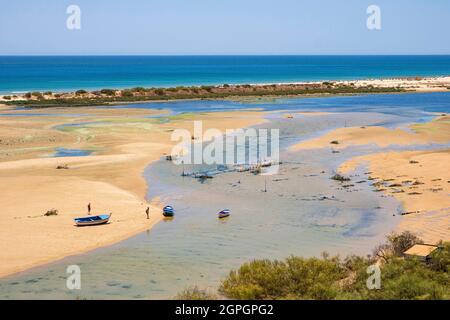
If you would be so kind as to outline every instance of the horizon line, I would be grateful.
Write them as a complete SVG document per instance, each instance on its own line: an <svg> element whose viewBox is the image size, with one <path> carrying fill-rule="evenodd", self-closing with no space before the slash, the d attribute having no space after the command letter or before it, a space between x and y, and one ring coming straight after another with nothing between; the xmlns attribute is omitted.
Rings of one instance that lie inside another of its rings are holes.
<svg viewBox="0 0 450 320"><path fill-rule="evenodd" d="M441 53L419 54L403 54L397 54L0 54L0 57L70 57L142 57L243 57L247 56L274 57L299 57L303 56L307 57L314 56L361 56L374 57L378 56L382 57L391 56L450 56L450 53Z"/></svg>

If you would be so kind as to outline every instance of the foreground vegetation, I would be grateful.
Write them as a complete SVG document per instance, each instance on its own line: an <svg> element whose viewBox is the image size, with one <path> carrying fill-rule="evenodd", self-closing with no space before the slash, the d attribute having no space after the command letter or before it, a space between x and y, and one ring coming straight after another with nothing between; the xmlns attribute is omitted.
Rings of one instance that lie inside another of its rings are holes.
<svg viewBox="0 0 450 320"><path fill-rule="evenodd" d="M342 259L336 256L331 258L324 253L322 258L304 258L292 256L282 261L274 260L256 260L243 264L237 271L231 271L227 278L223 280L219 288L219 293L223 298L238 299L319 299L323 300L336 299L374 299L378 300L387 299L391 300L402 299L450 299L450 243L442 243L441 248L434 253L431 260L427 263L414 259L406 259L401 256L403 252L421 240L408 231L399 235L395 234L390 235L386 243L376 248L373 255L368 257L352 256ZM381 288L369 290L366 283L369 276L367 268L375 263L381 268ZM215 299L216 295L194 288L185 290L175 298L179 299Z"/></svg>
<svg viewBox="0 0 450 320"><path fill-rule="evenodd" d="M113 89L105 89L94 91L79 90L75 92L62 93L42 92L29 92L20 97L16 96L3 96L5 104L30 107L79 106L105 105L113 103L128 103L146 101L186 99L219 99L233 97L289 96L323 94L352 94L375 93L393 93L404 92L405 90L397 87L387 88L380 88L369 85L357 87L353 84L346 85L329 82L321 83L293 84L267 85L232 85L210 86L163 88L148 88L138 87L130 89L117 90Z"/></svg>

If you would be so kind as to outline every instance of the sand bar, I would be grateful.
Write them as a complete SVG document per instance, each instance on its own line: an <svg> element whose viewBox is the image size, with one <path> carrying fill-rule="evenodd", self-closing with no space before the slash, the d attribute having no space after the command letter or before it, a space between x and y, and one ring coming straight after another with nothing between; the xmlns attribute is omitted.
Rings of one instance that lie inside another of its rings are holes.
<svg viewBox="0 0 450 320"><path fill-rule="evenodd" d="M450 149L435 151L414 151L379 153L354 158L343 164L340 168L340 172L347 174L360 165L367 165L374 188L381 190L386 194L394 197L402 203L404 215L398 227L400 231L408 230L416 233L428 243L435 243L441 240L450 241Z"/></svg>
<svg viewBox="0 0 450 320"><path fill-rule="evenodd" d="M170 139L171 132L177 128L192 129L194 120L203 120L203 128L216 128L220 130L240 128L264 122L261 112L225 112L179 115L169 117L168 121L145 117L164 112L144 109L51 108L37 111L42 116L14 116L0 117L0 178L3 187L0 196L0 236L2 247L0 254L0 276L5 276L69 256L114 243L150 228L161 219L161 203L156 199L146 202L145 197L148 186L142 175L146 166L170 151L174 143ZM100 227L77 228L72 221L74 217L87 215L87 203L92 203L92 214L112 213L111 223ZM94 154L84 157L49 157L56 147L92 149ZM58 209L58 216L43 216L49 209ZM1 112L24 114L24 111L2 108ZM145 211L150 206L150 219L146 220ZM56 169L61 164L69 169Z"/></svg>

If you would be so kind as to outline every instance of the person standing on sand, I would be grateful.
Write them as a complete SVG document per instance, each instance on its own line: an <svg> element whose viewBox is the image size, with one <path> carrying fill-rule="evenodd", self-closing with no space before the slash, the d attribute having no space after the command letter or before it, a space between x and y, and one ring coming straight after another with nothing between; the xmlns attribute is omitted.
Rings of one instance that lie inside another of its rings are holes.
<svg viewBox="0 0 450 320"><path fill-rule="evenodd" d="M88 211L88 215L92 214L91 213L91 203L88 203L87 207Z"/></svg>
<svg viewBox="0 0 450 320"><path fill-rule="evenodd" d="M146 212L147 219L149 219L149 207L147 207Z"/></svg>

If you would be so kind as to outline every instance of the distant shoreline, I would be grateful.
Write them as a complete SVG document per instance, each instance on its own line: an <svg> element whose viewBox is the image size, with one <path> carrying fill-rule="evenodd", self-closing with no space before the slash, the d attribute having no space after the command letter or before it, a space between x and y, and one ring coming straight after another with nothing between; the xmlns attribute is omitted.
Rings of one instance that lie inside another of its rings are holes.
<svg viewBox="0 0 450 320"><path fill-rule="evenodd" d="M113 89L107 88L99 90L88 91L83 89L67 92L61 92L55 93L50 91L42 92L37 91L13 95L0 95L0 102L4 104L34 108L65 106L83 106L120 104L129 104L143 102L170 101L177 100L222 99L256 98L261 97L297 96L347 95L358 94L391 93L420 92L450 92L450 76L446 77L403 77L399 78L334 81L306 82L260 84L226 84L214 86L184 86L164 88L153 88L137 87L125 89Z"/></svg>

